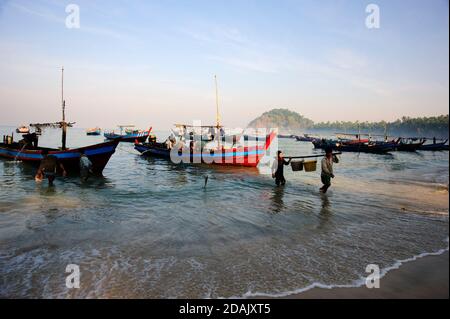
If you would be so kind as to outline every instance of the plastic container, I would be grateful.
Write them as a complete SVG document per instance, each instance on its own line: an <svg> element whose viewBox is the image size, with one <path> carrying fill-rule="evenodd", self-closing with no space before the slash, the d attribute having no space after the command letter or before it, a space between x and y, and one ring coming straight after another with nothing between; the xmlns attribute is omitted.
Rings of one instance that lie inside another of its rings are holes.
<svg viewBox="0 0 450 319"><path fill-rule="evenodd" d="M292 171L301 171L303 170L304 162L302 161L291 161L291 165Z"/></svg>
<svg viewBox="0 0 450 319"><path fill-rule="evenodd" d="M313 161L305 161L303 164L305 172L311 172L316 171L317 165L317 161L315 160Z"/></svg>

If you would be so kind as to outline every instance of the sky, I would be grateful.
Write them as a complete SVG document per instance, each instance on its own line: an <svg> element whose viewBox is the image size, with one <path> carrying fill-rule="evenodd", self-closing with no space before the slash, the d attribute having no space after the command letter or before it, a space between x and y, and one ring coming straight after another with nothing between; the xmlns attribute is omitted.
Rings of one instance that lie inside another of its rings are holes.
<svg viewBox="0 0 450 319"><path fill-rule="evenodd" d="M273 108L288 108L316 121L355 120L364 121L394 120L403 116L432 116L449 113L449 0L374 0L370 1L348 0L153 0L139 1L109 0L67 1L45 0L0 0L0 124L9 125L60 120L61 66L65 68L64 88L68 120L77 122L77 127L113 127L119 124L135 124L143 128L168 129L175 123L201 120L203 124L215 123L215 94L214 75L217 75L221 118L223 125L230 127L245 127L252 119ZM66 6L75 3L79 8L80 28L66 28ZM371 2L379 7L379 28L366 28L366 8Z"/></svg>

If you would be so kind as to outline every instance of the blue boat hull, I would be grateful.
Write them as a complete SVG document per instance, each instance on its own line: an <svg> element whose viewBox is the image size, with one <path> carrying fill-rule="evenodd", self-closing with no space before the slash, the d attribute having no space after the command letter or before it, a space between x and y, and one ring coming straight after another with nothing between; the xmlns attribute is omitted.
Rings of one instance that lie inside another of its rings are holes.
<svg viewBox="0 0 450 319"><path fill-rule="evenodd" d="M62 163L66 171L70 174L78 174L80 170L79 163L81 152L83 152L89 159L92 163L92 169L95 174L101 175L110 158L114 153L119 141L110 141L103 143L74 149L70 149L63 151L55 149L47 149L50 155L57 157L60 163ZM41 151L46 148L28 149L22 150L19 144L15 143L8 145L0 143L0 157L21 161L27 163L39 165L43 156Z"/></svg>

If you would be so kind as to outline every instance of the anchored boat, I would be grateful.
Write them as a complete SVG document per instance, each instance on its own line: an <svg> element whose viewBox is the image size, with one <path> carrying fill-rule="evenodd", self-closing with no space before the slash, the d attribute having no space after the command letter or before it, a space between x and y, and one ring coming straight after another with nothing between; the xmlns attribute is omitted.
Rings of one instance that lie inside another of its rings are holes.
<svg viewBox="0 0 450 319"><path fill-rule="evenodd" d="M397 143L394 141L372 141L370 134L368 138L361 138L362 135L369 135L367 134L357 134L337 133L338 137L336 140L330 139L316 139L312 141L315 148L322 149L329 147L335 150L343 152L359 152L381 154L387 153L396 149Z"/></svg>
<svg viewBox="0 0 450 319"><path fill-rule="evenodd" d="M433 139L432 143L426 144L425 143L420 146L419 149L419 150L428 151L448 151L449 149L449 145L447 144L448 140L449 139L444 140L440 140L443 142L437 142L437 139L434 139L433 137L432 141Z"/></svg>
<svg viewBox="0 0 450 319"><path fill-rule="evenodd" d="M143 155L170 159L176 163L184 162L185 163L198 163L235 166L256 167L277 135L276 130L272 130L266 137L264 143L248 146L239 142L236 138L230 137L228 144L226 138L209 141L211 140L204 141L200 139L196 141L194 139L188 140L183 140L178 137L174 138L174 142L172 146L168 143L159 143L155 142L147 143L135 143L135 149Z"/></svg>
<svg viewBox="0 0 450 319"><path fill-rule="evenodd" d="M396 140L397 147L396 145L396 150L399 151L414 152L418 150L425 143L425 139L408 138L404 138L400 137Z"/></svg>
<svg viewBox="0 0 450 319"><path fill-rule="evenodd" d="M91 136L97 136L101 135L101 129L97 127L95 128L91 128L87 130L86 131L86 135Z"/></svg>
<svg viewBox="0 0 450 319"><path fill-rule="evenodd" d="M295 136L295 138L297 141L310 142L311 142L317 139L317 137L313 137L308 134L302 134L304 135L299 135Z"/></svg>
<svg viewBox="0 0 450 319"><path fill-rule="evenodd" d="M62 88L62 121L53 123L47 123L29 124L36 131L32 133L24 134L19 142L14 142L14 136L3 136L3 141L0 145L0 157L17 160L27 163L39 165L43 157L42 153L45 149L49 155L54 155L63 164L66 171L70 174L79 174L80 170L79 163L82 152L88 157L92 164L92 170L94 174L100 175L107 164L110 158L114 152L119 142L118 140L72 149L66 147L67 128L72 127L74 123L66 122L65 115L65 102ZM58 128L62 130L62 144L61 148L52 148L40 147L38 144L38 137L44 128ZM63 83L64 67L62 70L62 85Z"/></svg>
<svg viewBox="0 0 450 319"><path fill-rule="evenodd" d="M118 134L113 131L111 132L104 133L104 137L109 140L117 140L121 142L133 142L137 141L142 143L145 142L150 135L152 129L150 126L150 129L146 131L134 129L134 125L119 125L120 133Z"/></svg>
<svg viewBox="0 0 450 319"><path fill-rule="evenodd" d="M242 133L234 134L226 131L220 122L217 81L217 77L214 76L216 91L216 124L207 126L197 126L182 124L175 124L176 129L172 131L172 135L167 139L165 143L158 143L155 141L148 143L135 143L135 149L143 155L166 158L171 160L176 163L197 163L251 167L256 167L265 154L272 142L277 136L276 129L259 139L253 139L253 145L250 145L248 136Z"/></svg>

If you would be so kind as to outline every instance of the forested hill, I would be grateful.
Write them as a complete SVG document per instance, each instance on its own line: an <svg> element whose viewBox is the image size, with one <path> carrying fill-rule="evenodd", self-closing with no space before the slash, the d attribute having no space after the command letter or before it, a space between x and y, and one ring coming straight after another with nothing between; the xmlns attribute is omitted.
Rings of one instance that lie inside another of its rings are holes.
<svg viewBox="0 0 450 319"><path fill-rule="evenodd" d="M256 128L274 128L278 126L280 133L297 132L304 131L313 127L314 123L313 121L304 117L298 113L291 111L287 109L271 109L273 110L264 113L260 116L249 123L247 127Z"/></svg>
<svg viewBox="0 0 450 319"><path fill-rule="evenodd" d="M333 133L338 132L358 132L358 131L375 134L383 134L386 129L389 135L417 136L419 137L424 136L429 137L434 136L447 138L449 134L449 114L431 117L421 117L417 118L403 117L393 122L387 122L383 121L377 122L359 122L345 121L323 122L316 123L296 112L285 109L274 109L264 113L260 116L249 123L248 127L261 128L271 128L278 127L281 134L285 134L290 133L295 134L303 132L329 132Z"/></svg>

